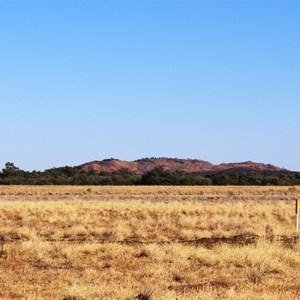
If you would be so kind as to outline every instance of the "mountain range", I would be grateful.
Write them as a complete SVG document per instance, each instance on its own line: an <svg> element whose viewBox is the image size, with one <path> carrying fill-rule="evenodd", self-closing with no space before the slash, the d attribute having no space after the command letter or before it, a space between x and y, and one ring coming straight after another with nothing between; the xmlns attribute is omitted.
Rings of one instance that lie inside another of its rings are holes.
<svg viewBox="0 0 300 300"><path fill-rule="evenodd" d="M145 158L132 161L126 161L112 158L110 159L106 159L99 161L94 161L82 164L80 167L85 171L93 170L99 173L110 173L124 171L128 171L140 174L144 174L158 167L161 167L165 170L173 172L178 171L183 171L189 173L200 173L204 174L222 171L245 172L253 171L254 172L287 172L289 170L269 164L261 163L257 163L249 161L233 163L228 163L214 164L203 160L193 159L163 158Z"/></svg>

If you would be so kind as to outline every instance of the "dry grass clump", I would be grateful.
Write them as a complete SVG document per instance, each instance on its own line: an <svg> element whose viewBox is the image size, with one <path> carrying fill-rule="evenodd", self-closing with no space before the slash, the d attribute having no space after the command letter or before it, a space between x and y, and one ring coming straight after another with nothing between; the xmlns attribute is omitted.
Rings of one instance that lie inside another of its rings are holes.
<svg viewBox="0 0 300 300"><path fill-rule="evenodd" d="M300 266L300 247L294 236L294 195L296 189L268 187L263 189L250 187L229 187L217 189L210 187L166 187L114 187L89 187L89 193L85 187L0 187L1 200L0 205L0 299L58 299L62 300L101 299L271 299L300 299L300 278L297 273ZM236 199L228 198L228 192L233 192ZM67 200L60 199L65 193L69 193ZM201 197L206 197L202 202L197 197L202 190ZM272 195L280 200L270 201ZM257 195L266 199L255 199ZM220 198L209 199L213 195ZM44 196L46 201L40 201Z"/></svg>

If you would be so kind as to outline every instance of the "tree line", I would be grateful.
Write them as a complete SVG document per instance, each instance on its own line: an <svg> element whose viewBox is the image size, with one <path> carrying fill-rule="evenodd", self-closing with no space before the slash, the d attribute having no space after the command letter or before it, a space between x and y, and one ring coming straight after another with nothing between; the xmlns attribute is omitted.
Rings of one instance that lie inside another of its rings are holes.
<svg viewBox="0 0 300 300"><path fill-rule="evenodd" d="M44 171L24 171L15 166L14 163L8 162L0 173L0 185L92 185L300 185L300 172L249 172L223 171L205 174L191 173L180 171L171 172L159 167L151 171L144 174L139 174L125 170L123 171L111 173L98 173L92 170L86 172L80 167L64 167L48 169Z"/></svg>

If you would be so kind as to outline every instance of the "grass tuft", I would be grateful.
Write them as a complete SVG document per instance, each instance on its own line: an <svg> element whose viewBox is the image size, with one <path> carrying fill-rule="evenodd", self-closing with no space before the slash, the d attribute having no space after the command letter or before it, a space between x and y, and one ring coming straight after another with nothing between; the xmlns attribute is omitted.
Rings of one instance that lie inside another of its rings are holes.
<svg viewBox="0 0 300 300"><path fill-rule="evenodd" d="M150 300L153 293L153 291L148 291L148 290L140 293L136 296L136 300Z"/></svg>

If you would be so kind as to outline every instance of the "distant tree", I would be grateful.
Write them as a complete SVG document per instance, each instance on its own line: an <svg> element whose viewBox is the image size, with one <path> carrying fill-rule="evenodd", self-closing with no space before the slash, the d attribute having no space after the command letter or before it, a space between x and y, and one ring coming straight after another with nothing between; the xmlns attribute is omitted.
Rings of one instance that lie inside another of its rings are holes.
<svg viewBox="0 0 300 300"><path fill-rule="evenodd" d="M14 165L15 164L11 162L7 162L5 165L5 168L2 170L5 172L16 172L20 170L19 168Z"/></svg>

